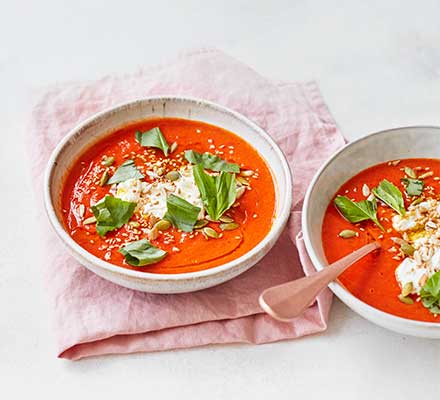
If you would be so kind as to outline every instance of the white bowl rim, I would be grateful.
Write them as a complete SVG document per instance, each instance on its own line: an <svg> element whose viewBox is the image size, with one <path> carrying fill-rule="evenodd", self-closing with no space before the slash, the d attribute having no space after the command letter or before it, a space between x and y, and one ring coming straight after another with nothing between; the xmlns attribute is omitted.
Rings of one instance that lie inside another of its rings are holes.
<svg viewBox="0 0 440 400"><path fill-rule="evenodd" d="M327 159L315 174L307 190L304 201L304 205L302 217L302 230L303 238L307 252L313 264L318 271L325 267L319 261L312 244L309 231L307 226L307 222L309 213L308 206L313 189L318 179L329 164L348 148L369 139L374 136L387 134L389 132L411 129L418 129L423 128L440 130L440 126L422 125L412 125L393 128L379 131L368 134L346 144ZM346 289L336 281L330 283L328 286L339 299L352 308L351 303L360 310L363 315L371 315L373 321L373 317L381 318L385 318L392 322L399 324L405 324L415 328L419 327L426 328L440 328L440 322L434 322L420 321L397 316L378 309L360 300Z"/></svg>
<svg viewBox="0 0 440 400"><path fill-rule="evenodd" d="M90 262L105 270L131 277L163 281L175 281L196 279L216 275L228 270L240 263L253 258L272 240L274 235L283 229L290 215L292 203L292 173L286 158L279 146L268 133L254 122L240 113L211 101L189 96L163 95L149 96L117 104L94 114L73 127L63 138L54 149L46 165L43 182L44 198L45 209L49 219L56 232L63 242ZM256 246L238 258L216 267L209 268L201 271L169 274L160 274L133 270L118 266L105 261L87 251L72 239L58 219L52 202L49 183L55 166L55 161L66 144L76 133L94 121L104 118L107 113L120 111L129 106L150 101L178 101L202 104L234 117L258 132L271 145L279 160L286 175L286 188L282 192L286 197L283 208L277 212L269 232Z"/></svg>

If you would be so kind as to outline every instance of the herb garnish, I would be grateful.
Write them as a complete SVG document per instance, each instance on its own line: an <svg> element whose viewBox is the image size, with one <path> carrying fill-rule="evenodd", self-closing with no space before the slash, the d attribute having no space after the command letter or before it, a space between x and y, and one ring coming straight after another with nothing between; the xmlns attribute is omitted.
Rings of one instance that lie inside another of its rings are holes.
<svg viewBox="0 0 440 400"><path fill-rule="evenodd" d="M416 179L408 178L402 178L401 181L405 186L405 190L408 195L411 196L419 196L422 194L424 186L424 181Z"/></svg>
<svg viewBox="0 0 440 400"><path fill-rule="evenodd" d="M165 156L168 156L169 150L169 146L159 127L156 127L144 133L140 132L136 132L135 136L140 145L144 147L153 147L158 148L162 150Z"/></svg>
<svg viewBox="0 0 440 400"><path fill-rule="evenodd" d="M199 153L193 150L185 150L185 159L192 164L202 164L204 169L221 172L220 171L239 173L240 169L239 165L234 163L230 163L222 159L216 155L211 154L207 152L203 153Z"/></svg>
<svg viewBox="0 0 440 400"><path fill-rule="evenodd" d="M395 185L388 181L389 180L384 179L380 183L378 187L373 189L372 191L375 196L399 213L401 216L405 215L406 210L405 210L402 193Z"/></svg>
<svg viewBox="0 0 440 400"><path fill-rule="evenodd" d="M167 211L164 217L164 219L170 222L177 228L183 231L188 232L192 231L196 222L197 222L198 216L201 210L200 208L195 206L183 199L175 195L171 194L167 199Z"/></svg>
<svg viewBox="0 0 440 400"><path fill-rule="evenodd" d="M129 179L143 179L144 175L136 168L134 161L130 159L126 161L118 168L110 179L107 180L106 184L114 184L119 183L125 181Z"/></svg>
<svg viewBox="0 0 440 400"><path fill-rule="evenodd" d="M127 202L109 195L107 195L99 202L91 207L93 213L96 219L96 230L99 235L103 236L108 232L121 227L128 222L132 215L137 204L132 202Z"/></svg>
<svg viewBox="0 0 440 400"><path fill-rule="evenodd" d="M339 195L335 198L334 203L343 216L350 222L355 223L360 222L366 220L372 220L381 230L385 230L377 218L377 202L375 201L365 200L358 202L351 201L348 197Z"/></svg>
<svg viewBox="0 0 440 400"><path fill-rule="evenodd" d="M155 263L161 260L167 256L167 252L156 247L152 245L149 241L145 239L140 240L128 243L126 245L119 249L119 252L123 254L128 264L135 266L143 266Z"/></svg>
<svg viewBox="0 0 440 400"><path fill-rule="evenodd" d="M436 314L440 314L440 271L438 271L429 278L421 289L420 294L421 300L423 305L428 308L431 313Z"/></svg>
<svg viewBox="0 0 440 400"><path fill-rule="evenodd" d="M204 171L203 165L197 164L193 169L193 173L195 181L201 195L203 203L210 218L216 221L233 205L236 199L236 195L237 191L235 174L222 171L219 176L211 176Z"/></svg>

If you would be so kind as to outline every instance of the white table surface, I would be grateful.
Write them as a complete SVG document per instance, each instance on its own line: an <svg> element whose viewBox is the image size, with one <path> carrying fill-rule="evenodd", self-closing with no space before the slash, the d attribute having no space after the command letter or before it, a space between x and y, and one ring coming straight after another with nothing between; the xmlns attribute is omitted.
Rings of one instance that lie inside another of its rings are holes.
<svg viewBox="0 0 440 400"><path fill-rule="evenodd" d="M398 335L368 323L336 300L332 310L328 330L322 334L293 341L257 346L241 345L209 347L161 353L103 357L74 362L56 359L53 333L40 271L35 262L40 251L32 236L35 232L34 209L23 139L23 123L27 117L26 106L31 90L58 81L95 78L107 73L132 71L140 66L156 64L187 48L213 46L224 50L269 77L288 80L317 79L327 103L345 135L350 139L384 128L413 124L440 124L440 3L436 1L282 1L119 1L4 1L0 3L0 102L1 140L0 151L2 224L0 254L0 392L18 394L72 397L104 393L111 399L125 395L160 396L164 399L208 398L266 398L272 394L282 398L340 397L350 399L435 397L440 387L440 342Z"/></svg>

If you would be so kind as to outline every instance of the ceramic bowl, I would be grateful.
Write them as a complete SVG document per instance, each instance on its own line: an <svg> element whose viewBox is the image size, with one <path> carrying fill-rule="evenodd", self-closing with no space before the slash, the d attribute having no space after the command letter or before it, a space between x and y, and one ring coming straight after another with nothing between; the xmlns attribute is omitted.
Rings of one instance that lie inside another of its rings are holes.
<svg viewBox="0 0 440 400"><path fill-rule="evenodd" d="M72 255L84 266L98 275L119 285L141 291L156 293L178 293L195 291L214 286L229 280L249 269L261 259L272 247L281 233L289 217L292 201L292 186L289 166L281 150L268 134L248 119L233 111L207 101L188 98L166 97L143 99L120 105L95 115L72 129L53 152L47 166L44 183L45 205L49 219L56 232ZM159 117L173 117L197 120L221 127L233 132L254 146L270 167L276 190L276 209L273 224L267 236L255 247L247 253L235 260L203 271L177 274L157 274L125 269L107 262L92 255L76 243L67 232L63 224L60 195L65 177L74 162L92 145L116 129L135 121Z"/></svg>
<svg viewBox="0 0 440 400"><path fill-rule="evenodd" d="M405 127L378 132L367 136L348 144L329 159L314 176L305 198L302 220L302 227L306 248L315 267L320 270L327 265L321 239L321 233L323 218L328 205L337 190L342 184L355 175L368 167L390 160L410 158L440 158L440 127ZM440 338L440 323L433 323L410 320L389 314L372 307L358 299L337 282L333 282L329 286L336 296L353 310L365 318L381 326L400 333L423 337Z"/></svg>

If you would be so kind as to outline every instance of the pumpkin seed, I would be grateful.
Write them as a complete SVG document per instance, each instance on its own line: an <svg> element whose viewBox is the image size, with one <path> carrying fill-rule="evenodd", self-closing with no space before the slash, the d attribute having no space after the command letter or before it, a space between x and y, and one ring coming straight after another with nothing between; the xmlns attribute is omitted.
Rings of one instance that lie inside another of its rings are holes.
<svg viewBox="0 0 440 400"><path fill-rule="evenodd" d="M414 247L407 243L402 243L401 246L401 250L404 254L408 256L412 256L413 255L415 251Z"/></svg>
<svg viewBox="0 0 440 400"><path fill-rule="evenodd" d="M344 230L340 232L338 236L345 239L354 237L358 235L357 232L356 232L352 230Z"/></svg>
<svg viewBox="0 0 440 400"><path fill-rule="evenodd" d="M250 185L248 181L243 177L239 176L236 177L237 182L244 186L248 186Z"/></svg>
<svg viewBox="0 0 440 400"><path fill-rule="evenodd" d="M149 240L153 240L157 239L158 235L158 230L154 227L151 229L150 229L147 235Z"/></svg>
<svg viewBox="0 0 440 400"><path fill-rule="evenodd" d="M160 231L164 231L170 228L171 227L171 223L169 221L165 220L160 220L155 224L153 229L156 229Z"/></svg>
<svg viewBox="0 0 440 400"><path fill-rule="evenodd" d="M128 223L131 227L136 228L140 227L140 223L136 221L131 221Z"/></svg>
<svg viewBox="0 0 440 400"><path fill-rule="evenodd" d="M408 244L408 242L407 242L401 238L397 237L391 237L391 239L392 241L400 246L404 244Z"/></svg>
<svg viewBox="0 0 440 400"><path fill-rule="evenodd" d="M423 197L419 197L417 198L409 205L413 206L418 204L422 202L424 199Z"/></svg>
<svg viewBox="0 0 440 400"><path fill-rule="evenodd" d="M244 186L239 186L241 187L237 188L236 193L236 199L242 198L240 197L245 193L246 189Z"/></svg>
<svg viewBox="0 0 440 400"><path fill-rule="evenodd" d="M398 294L398 299L403 303L409 305L415 304L414 303L414 302L412 298L411 297L403 296L401 293L399 296Z"/></svg>
<svg viewBox="0 0 440 400"><path fill-rule="evenodd" d="M179 179L180 177L180 173L176 171L172 170L174 171L171 171L166 174L166 178L171 181L175 181Z"/></svg>
<svg viewBox="0 0 440 400"><path fill-rule="evenodd" d="M220 222L217 220L212 219L209 215L206 215L205 217L206 221L207 219L209 222L218 223Z"/></svg>
<svg viewBox="0 0 440 400"><path fill-rule="evenodd" d="M89 224L96 223L97 220L96 219L94 216L90 216L92 217L87 218L83 221L83 225L87 225Z"/></svg>
<svg viewBox="0 0 440 400"><path fill-rule="evenodd" d="M104 186L107 182L109 178L109 172L107 168L103 173L100 179L99 185L102 186Z"/></svg>
<svg viewBox="0 0 440 400"><path fill-rule="evenodd" d="M218 233L213 229L209 227L206 227L202 230L205 235L210 238L218 238Z"/></svg>
<svg viewBox="0 0 440 400"><path fill-rule="evenodd" d="M224 215L219 218L219 221L226 223L230 223L234 222L234 219L226 215Z"/></svg>
<svg viewBox="0 0 440 400"><path fill-rule="evenodd" d="M107 167L109 167L113 164L115 160L113 156L108 157L106 156L105 156L101 163L103 165Z"/></svg>
<svg viewBox="0 0 440 400"><path fill-rule="evenodd" d="M155 171L158 176L161 176L165 173L165 169L163 167L159 167L159 169L158 167L156 171Z"/></svg>
<svg viewBox="0 0 440 400"><path fill-rule="evenodd" d="M238 228L239 226L240 225L234 222L233 222L231 223L224 223L219 225L220 229L224 231L234 230Z"/></svg>
<svg viewBox="0 0 440 400"><path fill-rule="evenodd" d="M170 147L170 153L172 153L176 150L178 146L177 142L173 142L171 146Z"/></svg>
<svg viewBox="0 0 440 400"><path fill-rule="evenodd" d="M254 171L250 170L244 170L240 172L240 175L244 177L252 177L250 176L254 175Z"/></svg>
<svg viewBox="0 0 440 400"><path fill-rule="evenodd" d="M367 184L363 184L362 189L362 194L366 197L368 197L369 196L371 192L369 186Z"/></svg>
<svg viewBox="0 0 440 400"><path fill-rule="evenodd" d="M403 297L407 297L411 293L413 289L413 285L412 282L408 282L403 286L401 294Z"/></svg>
<svg viewBox="0 0 440 400"><path fill-rule="evenodd" d="M424 179L426 178L434 175L434 172L433 171L429 171L419 176L418 179Z"/></svg>
<svg viewBox="0 0 440 400"><path fill-rule="evenodd" d="M405 174L409 177L416 180L417 176L414 170L410 167L405 167L404 170Z"/></svg>
<svg viewBox="0 0 440 400"><path fill-rule="evenodd" d="M208 221L206 220L199 220L195 223L194 228L195 229L200 229L204 227L208 224Z"/></svg>

